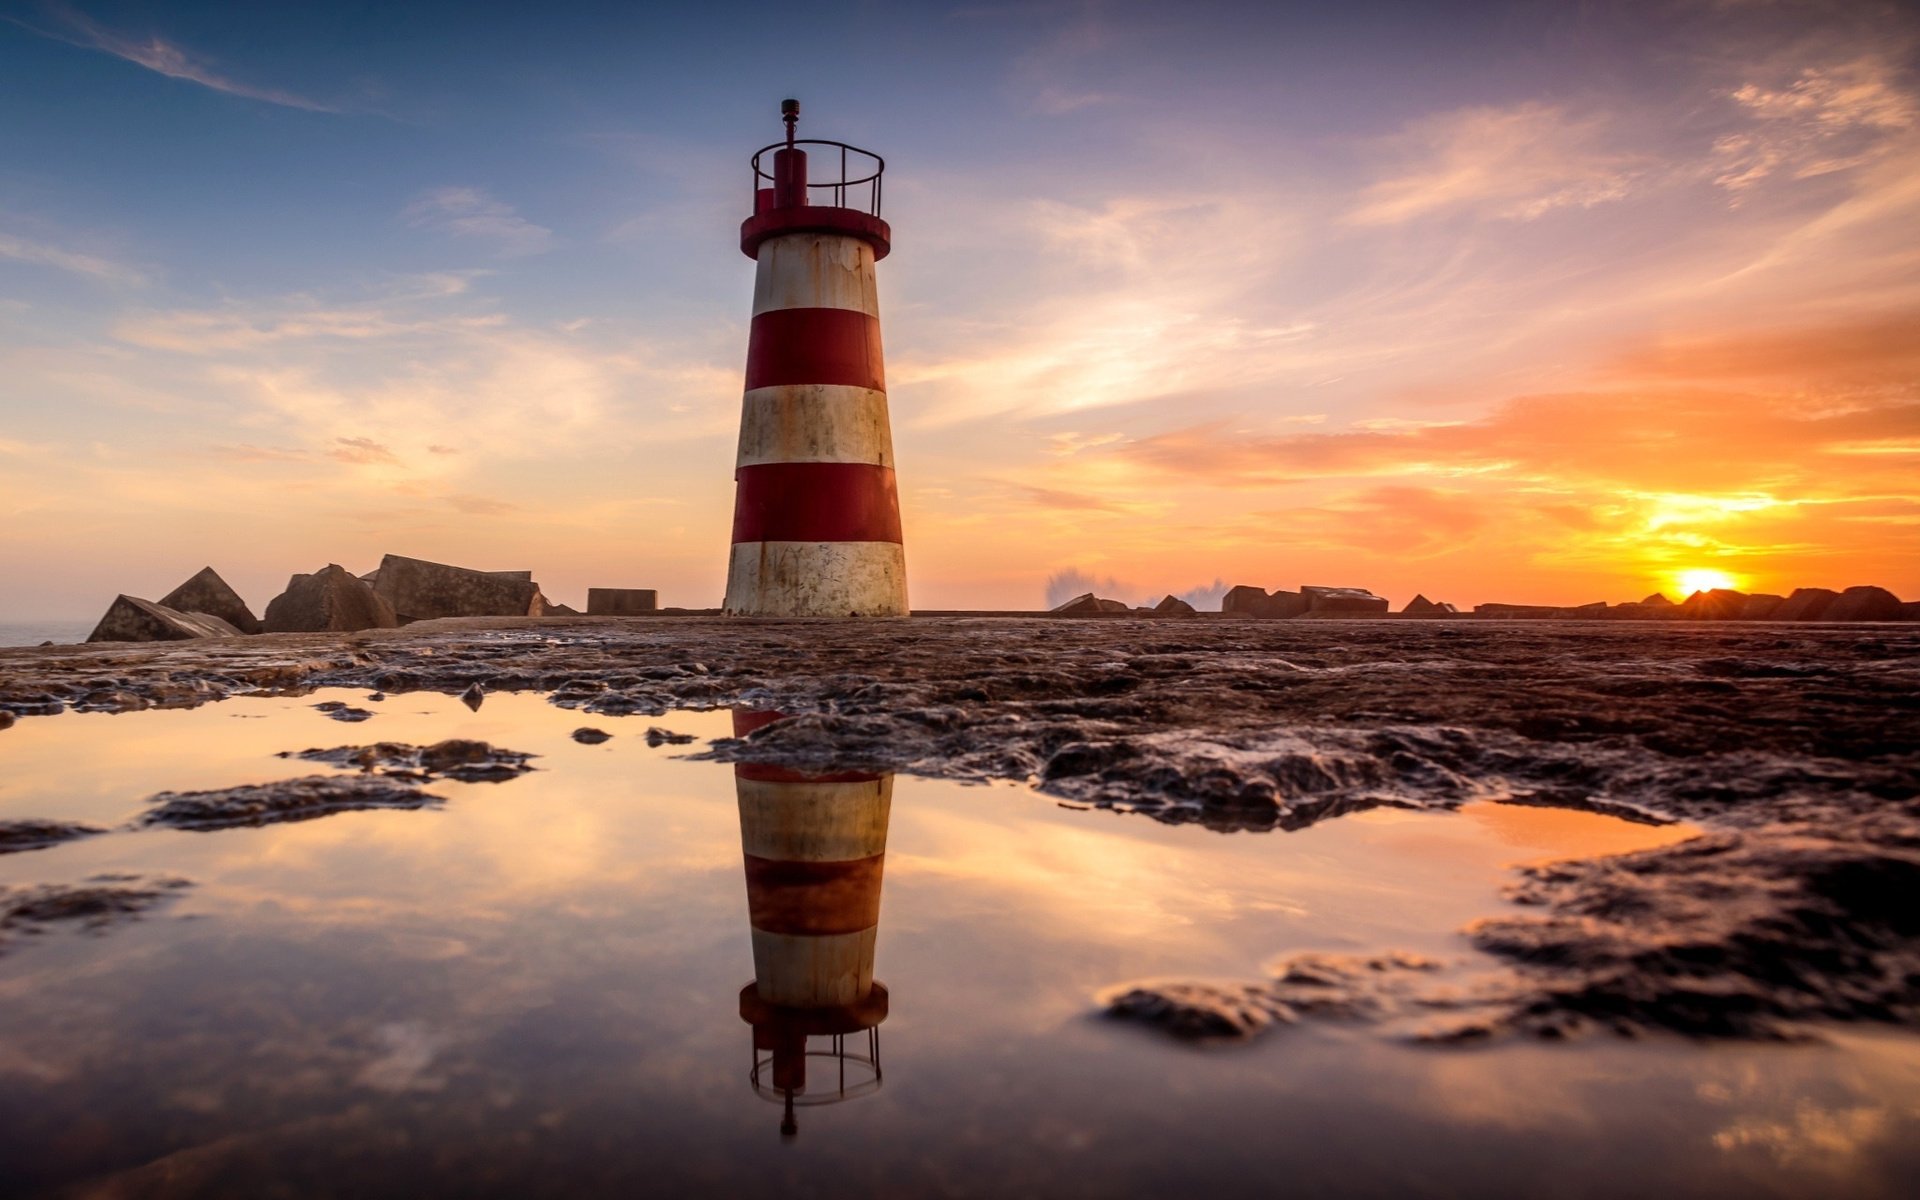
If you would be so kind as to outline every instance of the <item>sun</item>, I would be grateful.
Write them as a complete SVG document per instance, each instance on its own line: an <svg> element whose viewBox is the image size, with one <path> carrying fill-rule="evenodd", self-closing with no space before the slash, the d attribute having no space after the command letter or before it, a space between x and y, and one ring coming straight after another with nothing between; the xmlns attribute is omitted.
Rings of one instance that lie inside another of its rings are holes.
<svg viewBox="0 0 1920 1200"><path fill-rule="evenodd" d="M1675 577L1680 591L1683 595L1690 595L1697 592L1721 589L1736 590L1736 579L1724 571L1702 568L1680 571Z"/></svg>

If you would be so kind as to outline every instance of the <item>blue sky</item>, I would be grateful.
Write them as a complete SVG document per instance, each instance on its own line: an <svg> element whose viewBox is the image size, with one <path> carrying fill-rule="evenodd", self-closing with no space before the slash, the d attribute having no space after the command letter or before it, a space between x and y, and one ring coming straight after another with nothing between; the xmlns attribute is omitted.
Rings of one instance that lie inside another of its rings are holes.
<svg viewBox="0 0 1920 1200"><path fill-rule="evenodd" d="M647 6L0 4L0 615L89 616L119 590L154 596L210 561L261 606L289 575L333 560L363 572L385 551L536 572L558 598L578 603L586 585L658 586L669 603L713 604L724 570L732 449L752 266L736 249L751 150L778 137L777 101L800 96L804 131L884 153L896 250L880 273L914 602L923 607L1033 605L1052 575L1108 581L1129 600L1209 582L1350 583L1472 600L1624 598L1706 565L1762 587L1875 581L1917 592L1913 338L1917 21L1899 6L1776 3Z"/></svg>

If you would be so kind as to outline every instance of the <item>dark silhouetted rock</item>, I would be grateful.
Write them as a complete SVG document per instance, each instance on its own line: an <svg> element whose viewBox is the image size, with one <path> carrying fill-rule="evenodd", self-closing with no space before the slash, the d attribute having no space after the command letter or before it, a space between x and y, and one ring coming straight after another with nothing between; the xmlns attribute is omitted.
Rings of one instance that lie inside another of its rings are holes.
<svg viewBox="0 0 1920 1200"><path fill-rule="evenodd" d="M11 727L15 724L16 718L12 712L4 709L0 709L0 731Z"/></svg>
<svg viewBox="0 0 1920 1200"><path fill-rule="evenodd" d="M611 739L612 735L602 730L591 727L584 727L574 730L571 736L574 740L582 744L595 745L603 743Z"/></svg>
<svg viewBox="0 0 1920 1200"><path fill-rule="evenodd" d="M1888 621L1901 619L1902 605L1898 597L1885 589L1874 586L1856 586L1846 589L1823 613L1821 619L1835 621Z"/></svg>
<svg viewBox="0 0 1920 1200"><path fill-rule="evenodd" d="M1050 610L1053 615L1081 617L1131 613L1131 610L1123 602L1095 597L1092 593L1084 593Z"/></svg>
<svg viewBox="0 0 1920 1200"><path fill-rule="evenodd" d="M1297 1015L1265 986L1254 984L1236 986L1205 983L1164 983L1127 989L1107 1000L1106 1015L1152 1024L1177 1037L1188 1039L1248 1039L1278 1024L1292 1024Z"/></svg>
<svg viewBox="0 0 1920 1200"><path fill-rule="evenodd" d="M119 595L86 640L90 643L174 641L213 637L243 636L240 630L219 617L206 614L181 612L143 599Z"/></svg>
<svg viewBox="0 0 1920 1200"><path fill-rule="evenodd" d="M1590 620L1607 619L1610 606L1604 600L1581 605L1562 608L1555 611L1555 617L1559 619Z"/></svg>
<svg viewBox="0 0 1920 1200"><path fill-rule="evenodd" d="M1673 607L1673 601L1661 593L1653 593L1639 602L1642 606L1653 607Z"/></svg>
<svg viewBox="0 0 1920 1200"><path fill-rule="evenodd" d="M4 948L10 932L38 932L55 923L71 922L96 933L137 918L191 886L189 881L176 877L105 874L90 877L79 885L47 885L19 888L0 887L0 948Z"/></svg>
<svg viewBox="0 0 1920 1200"><path fill-rule="evenodd" d="M1730 589L1712 589L1693 593L1679 606L1681 618L1689 620L1730 620L1739 619L1744 610L1748 597L1743 593Z"/></svg>
<svg viewBox="0 0 1920 1200"><path fill-rule="evenodd" d="M478 712L484 702L485 690L481 683L476 682L471 684L460 694L459 698L470 710Z"/></svg>
<svg viewBox="0 0 1920 1200"><path fill-rule="evenodd" d="M1901 615L1896 619L1908 621L1920 621L1920 601L1906 601L1901 606ZM0 724L0 728L5 728L4 724Z"/></svg>
<svg viewBox="0 0 1920 1200"><path fill-rule="evenodd" d="M611 588L589 588L587 615L622 616L658 612L657 591L653 589Z"/></svg>
<svg viewBox="0 0 1920 1200"><path fill-rule="evenodd" d="M392 742L280 753L279 757L293 757L361 771L415 779L438 775L465 782L496 782L514 778L534 769L526 761L535 755L510 751L471 739L449 739L425 747Z"/></svg>
<svg viewBox="0 0 1920 1200"><path fill-rule="evenodd" d="M37 819L20 820L0 820L0 854L40 849L79 838L100 834L106 831L93 825Z"/></svg>
<svg viewBox="0 0 1920 1200"><path fill-rule="evenodd" d="M1527 620L1550 619L1558 615L1561 610L1552 606L1505 604L1501 603L1487 603L1474 606L1475 617L1509 620Z"/></svg>
<svg viewBox="0 0 1920 1200"><path fill-rule="evenodd" d="M342 811L382 808L414 809L440 803L441 798L427 793L413 783L377 775L311 776L217 790L181 793L163 792L151 797L152 809L141 818L140 823L192 830L207 830L311 819Z"/></svg>
<svg viewBox="0 0 1920 1200"><path fill-rule="evenodd" d="M1739 620L1770 620L1785 602L1785 598L1778 595L1768 594L1749 594L1738 615Z"/></svg>
<svg viewBox="0 0 1920 1200"><path fill-rule="evenodd" d="M1389 612L1389 601L1362 588L1303 586L1300 592L1306 603L1306 615L1318 617L1338 617L1383 615Z"/></svg>
<svg viewBox="0 0 1920 1200"><path fill-rule="evenodd" d="M1197 610L1189 603L1173 595L1169 594L1149 611L1161 616L1190 616L1197 615Z"/></svg>
<svg viewBox="0 0 1920 1200"><path fill-rule="evenodd" d="M377 628L395 628L399 623L393 610L374 589L338 565L331 564L316 573L293 575L285 591L268 604L263 624L266 632L349 632Z"/></svg>
<svg viewBox="0 0 1920 1200"><path fill-rule="evenodd" d="M649 726L643 735L649 747L657 747L664 744L683 745L693 743L696 739L695 735L684 734L655 726Z"/></svg>
<svg viewBox="0 0 1920 1200"><path fill-rule="evenodd" d="M1827 588L1797 588L1774 613L1772 619L1787 621L1800 621L1821 619L1829 607L1839 598L1839 594Z"/></svg>
<svg viewBox="0 0 1920 1200"><path fill-rule="evenodd" d="M544 601L529 572L485 572L389 554L383 557L373 589L389 605L401 623L444 617L517 616L539 615Z"/></svg>
<svg viewBox="0 0 1920 1200"><path fill-rule="evenodd" d="M207 614L222 619L243 633L254 634L262 632L261 622L241 598L209 565L158 601L161 606L183 612Z"/></svg>
<svg viewBox="0 0 1920 1200"><path fill-rule="evenodd" d="M1422 594L1417 594L1402 610L1403 616L1432 618L1459 615L1455 606L1449 603L1437 603L1430 600Z"/></svg>

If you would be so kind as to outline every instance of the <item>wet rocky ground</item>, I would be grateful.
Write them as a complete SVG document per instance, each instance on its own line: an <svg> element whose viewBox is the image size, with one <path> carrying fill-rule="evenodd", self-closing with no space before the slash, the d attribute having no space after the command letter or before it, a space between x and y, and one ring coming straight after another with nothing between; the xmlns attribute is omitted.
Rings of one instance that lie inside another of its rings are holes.
<svg viewBox="0 0 1920 1200"><path fill-rule="evenodd" d="M1909 625L1654 625L953 618L858 624L665 618L438 621L356 635L294 635L177 643L0 650L0 714L36 715L194 705L236 694L336 686L451 693L481 705L490 691L537 690L587 718L739 704L795 714L700 753L812 769L898 770L962 780L1027 779L1059 799L1233 831L1283 831L1375 806L1447 809L1478 798L1595 810L1652 822L1688 819L1707 834L1667 849L1531 869L1515 878L1521 914L1490 918L1468 931L1472 942L1513 967L1497 986L1467 988L1385 946L1376 957L1281 963L1266 978L1231 987L1195 982L1132 989L1114 999L1115 1011L1197 1036L1242 1035L1307 1015L1361 1021L1420 1011L1448 1017L1417 1035L1449 1038L1667 1030L1706 1037L1798 1037L1832 1021L1920 1022L1920 627ZM370 803L431 803L401 772L423 769L418 747L357 759L351 746L318 760L363 773L308 777L303 797L195 794L160 803L182 825L258 819L283 802L318 812ZM20 849L53 834L19 830Z"/></svg>

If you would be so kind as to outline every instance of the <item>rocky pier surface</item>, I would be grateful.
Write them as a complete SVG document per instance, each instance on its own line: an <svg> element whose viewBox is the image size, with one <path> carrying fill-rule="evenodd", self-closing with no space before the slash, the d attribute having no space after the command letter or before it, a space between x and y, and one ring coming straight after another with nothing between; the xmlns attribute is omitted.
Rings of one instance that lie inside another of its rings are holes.
<svg viewBox="0 0 1920 1200"><path fill-rule="evenodd" d="M1062 799L1228 830L1280 831L1382 804L1440 810L1483 798L1595 810L1647 821L1692 820L1707 832L1673 847L1516 875L1517 908L1468 932L1471 942L1512 969L1441 1037L1517 1031L1555 1037L1587 1028L1784 1038L1836 1019L1920 1025L1920 650L1920 625L1647 623L1178 620L1118 615L1105 621L952 617L883 622L762 621L705 617L453 619L351 633L0 649L0 711L22 722L67 710L122 711L334 686L459 694L537 689L560 706L610 717L737 704L794 716L696 753L805 768L895 770L963 780L1023 779ZM1195 1009L1210 993L1197 985L1131 992L1119 1011L1185 1031L1263 1026L1253 1015L1459 1010L1424 989L1446 972L1341 968L1342 1003L1314 1006L1298 966L1225 993L1219 1021ZM1392 1003L1358 996L1376 980L1391 981Z"/></svg>

